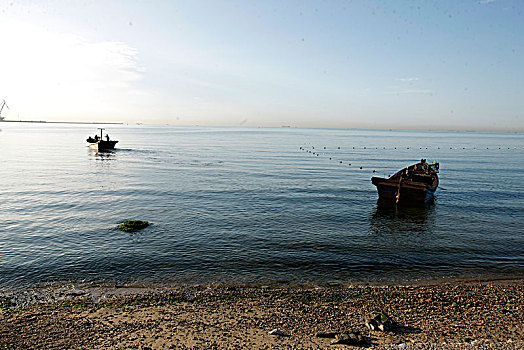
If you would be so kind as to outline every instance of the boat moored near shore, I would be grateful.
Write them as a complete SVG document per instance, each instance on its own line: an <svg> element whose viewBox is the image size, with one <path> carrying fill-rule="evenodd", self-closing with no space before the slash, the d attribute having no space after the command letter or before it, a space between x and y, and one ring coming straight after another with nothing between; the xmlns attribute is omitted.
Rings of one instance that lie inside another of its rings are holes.
<svg viewBox="0 0 524 350"><path fill-rule="evenodd" d="M429 164L424 158L418 163L414 164L399 171L389 178L372 177L371 181L377 188L380 199L394 200L396 204L400 202L407 204L423 203L433 198L435 192L439 183L438 175L439 169L439 163L435 162Z"/></svg>

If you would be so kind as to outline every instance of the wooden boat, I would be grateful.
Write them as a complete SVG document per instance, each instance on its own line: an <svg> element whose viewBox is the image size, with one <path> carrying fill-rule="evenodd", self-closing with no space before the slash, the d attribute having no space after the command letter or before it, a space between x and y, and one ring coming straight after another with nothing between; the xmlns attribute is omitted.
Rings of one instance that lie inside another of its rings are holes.
<svg viewBox="0 0 524 350"><path fill-rule="evenodd" d="M100 132L100 136L99 138L96 134L94 138L92 136L88 137L86 141L89 143L90 148L100 152L101 151L106 151L115 149L115 145L120 141L114 140L110 140L109 136L110 135L106 134L106 140L103 139L103 128L99 128Z"/></svg>
<svg viewBox="0 0 524 350"><path fill-rule="evenodd" d="M389 200L393 200L397 203L423 203L433 198L435 192L439 183L438 175L439 167L439 163L434 162L429 165L424 158L418 163L414 164L399 171L389 178L372 177L371 181L377 188L380 199Z"/></svg>

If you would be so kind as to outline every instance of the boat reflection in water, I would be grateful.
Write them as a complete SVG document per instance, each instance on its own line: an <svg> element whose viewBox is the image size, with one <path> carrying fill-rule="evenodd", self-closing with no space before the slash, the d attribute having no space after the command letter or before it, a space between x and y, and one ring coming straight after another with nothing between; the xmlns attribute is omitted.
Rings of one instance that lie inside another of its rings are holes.
<svg viewBox="0 0 524 350"><path fill-rule="evenodd" d="M116 150L110 150L98 151L95 149L89 147L88 150L88 154L90 158L95 158L96 160L107 161L111 161L116 160Z"/></svg>
<svg viewBox="0 0 524 350"><path fill-rule="evenodd" d="M376 207L370 218L371 231L375 234L394 234L400 237L405 235L428 233L433 232L434 222L435 206L434 199L423 205L400 205L388 200L378 199Z"/></svg>

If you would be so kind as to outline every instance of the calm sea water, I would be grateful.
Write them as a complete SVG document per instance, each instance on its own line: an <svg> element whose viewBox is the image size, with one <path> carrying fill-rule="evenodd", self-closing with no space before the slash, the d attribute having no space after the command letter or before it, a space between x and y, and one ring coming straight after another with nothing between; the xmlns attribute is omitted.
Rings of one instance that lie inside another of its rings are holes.
<svg viewBox="0 0 524 350"><path fill-rule="evenodd" d="M287 128L225 128L157 126L107 126L110 136L119 140L118 149L111 153L101 154L88 150L85 139L96 132L96 126L85 125L0 123L0 288L22 288L50 283L72 283L211 284L322 284L336 282L391 282L446 278L524 276L524 134L303 129ZM423 208L397 208L378 204L376 191L370 180L371 176L391 174L421 158L440 161L440 187L433 203ZM135 234L122 232L115 226L127 219L148 220L153 225Z"/></svg>

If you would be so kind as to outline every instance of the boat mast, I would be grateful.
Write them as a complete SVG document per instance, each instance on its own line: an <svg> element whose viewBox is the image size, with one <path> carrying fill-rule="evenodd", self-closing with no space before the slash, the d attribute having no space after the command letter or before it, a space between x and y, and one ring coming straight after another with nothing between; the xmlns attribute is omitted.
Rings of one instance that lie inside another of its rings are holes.
<svg viewBox="0 0 524 350"><path fill-rule="evenodd" d="M1 115L2 109L3 111L4 106L8 108L9 110L9 108L6 103L5 99L4 99L1 105L0 110L0 121L5 119L5 117L2 117Z"/></svg>
<svg viewBox="0 0 524 350"><path fill-rule="evenodd" d="M101 134L100 135L100 140L102 140L103 130L106 130L103 128L99 128Z"/></svg>

